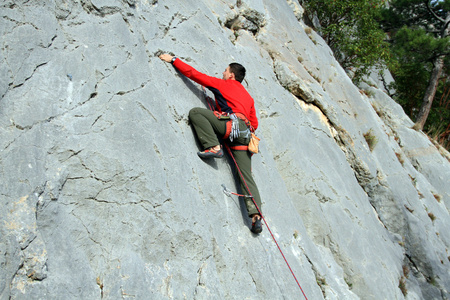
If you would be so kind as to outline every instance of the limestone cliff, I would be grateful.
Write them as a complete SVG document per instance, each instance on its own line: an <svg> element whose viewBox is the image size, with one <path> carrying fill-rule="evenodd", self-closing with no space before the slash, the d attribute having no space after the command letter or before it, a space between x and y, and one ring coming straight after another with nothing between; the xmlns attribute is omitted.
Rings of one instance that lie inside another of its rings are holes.
<svg viewBox="0 0 450 300"><path fill-rule="evenodd" d="M0 168L1 180L0 241L0 299L305 299L266 227L260 236L253 235L241 199L223 194L222 184L234 191L237 187L229 159L202 161L195 153L200 149L187 118L190 107L205 106L201 88L179 74L171 65L159 61L158 54L169 51L204 73L219 77L230 61L241 62L247 69L246 87L254 98L260 121L261 153L253 157L253 171L263 199L263 214L308 299L450 299L450 216L450 165L447 152L437 149L424 134L411 129L413 123L385 91L379 78L373 77L360 87L354 86L322 39L302 21L303 9L297 0L3 0L0 6L1 55L0 72Z"/></svg>

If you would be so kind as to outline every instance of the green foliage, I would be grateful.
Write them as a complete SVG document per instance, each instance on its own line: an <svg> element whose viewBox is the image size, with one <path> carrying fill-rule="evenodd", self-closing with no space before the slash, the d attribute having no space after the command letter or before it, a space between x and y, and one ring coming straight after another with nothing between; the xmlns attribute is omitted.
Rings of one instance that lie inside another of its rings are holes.
<svg viewBox="0 0 450 300"><path fill-rule="evenodd" d="M369 131L364 134L363 135L369 147L370 151L374 151L373 150L378 142L378 138L374 135L372 129L369 130Z"/></svg>
<svg viewBox="0 0 450 300"><path fill-rule="evenodd" d="M428 213L429 218L434 222L436 219L435 215L434 214L430 212L431 213Z"/></svg>
<svg viewBox="0 0 450 300"><path fill-rule="evenodd" d="M398 286L400 290L401 290L403 295L406 297L407 295L406 281L405 277L402 276L399 281L399 286Z"/></svg>
<svg viewBox="0 0 450 300"><path fill-rule="evenodd" d="M392 97L400 103L411 119L416 120L424 100L428 87L434 87L435 80L430 80L436 58L444 57L444 68L434 97L440 101L433 101L427 120L423 129L440 142L444 140L450 145L450 101L449 97L450 83L449 77L450 71L450 37L444 31L444 20L449 17L450 5L450 0L311 0L304 0L303 2L307 17L311 20L319 20L320 24L315 28L321 35L333 51L336 58L345 70L353 72L353 81L357 83L375 67L381 70L387 66L394 77L395 81L390 89L397 91ZM429 90L428 96L434 94Z"/></svg>
<svg viewBox="0 0 450 300"><path fill-rule="evenodd" d="M450 82L442 80L439 84L437 92L436 97L429 115L427 125L424 129L430 137L440 143L444 147L450 151Z"/></svg>
<svg viewBox="0 0 450 300"><path fill-rule="evenodd" d="M442 137L442 134L448 138L450 121L450 109L448 97L445 92L450 88L449 74L450 68L448 55L450 54L450 37L443 35L443 24L442 20L448 16L450 7L450 0L440 1L428 1L429 7L427 7L427 1L419 0L391 0L388 8L381 9L379 23L390 38L391 50L395 64L390 64L390 70L395 80L391 88L397 91L394 98L411 118L415 120L423 101L426 90L429 85L434 62L437 57L444 57L444 65L442 73L431 108L424 131L428 131L430 135Z"/></svg>
<svg viewBox="0 0 450 300"><path fill-rule="evenodd" d="M354 81L358 83L364 75L368 74L371 68L383 66L390 61L390 53L388 43L384 41L385 37L385 33L381 30L376 20L384 0L306 0L305 5L306 11L311 20L315 14L320 21L320 28L316 28L328 44L333 51L335 56L344 69L354 71Z"/></svg>
<svg viewBox="0 0 450 300"><path fill-rule="evenodd" d="M395 79L392 87L397 91L395 98L403 107L408 115L414 117L418 110L422 102L424 93L427 87L432 67L432 62L429 54L432 50L431 44L436 40L423 29L412 29L404 26L396 33L392 43L392 54L396 61L396 65L391 65L391 72Z"/></svg>

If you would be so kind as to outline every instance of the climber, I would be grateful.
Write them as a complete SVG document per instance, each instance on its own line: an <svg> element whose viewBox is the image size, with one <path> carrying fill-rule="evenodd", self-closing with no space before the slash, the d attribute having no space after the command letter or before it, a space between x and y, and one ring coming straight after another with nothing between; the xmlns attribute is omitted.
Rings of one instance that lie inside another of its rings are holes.
<svg viewBox="0 0 450 300"><path fill-rule="evenodd" d="M258 122L253 99L246 90L241 83L244 79L246 70L243 66L237 63L231 63L222 74L222 79L209 76L199 72L181 60L169 54L162 54L158 57L165 62L170 63L184 75L190 79L206 87L214 94L216 102L216 111L212 111L205 108L192 108L189 113L189 118L195 130L196 134L204 149L203 151L197 153L200 158L221 158L224 154L217 135L226 138L230 133L232 124L233 128L230 140L230 148L242 175L238 176L242 191L250 196L244 197L248 215L252 220L251 232L259 234L262 230L261 216L251 198L253 199L261 212L261 202L259 192L251 173L251 158L252 154L248 151L236 150L243 145L248 145L250 138L249 130L254 131L258 126ZM230 123L230 117L235 120Z"/></svg>

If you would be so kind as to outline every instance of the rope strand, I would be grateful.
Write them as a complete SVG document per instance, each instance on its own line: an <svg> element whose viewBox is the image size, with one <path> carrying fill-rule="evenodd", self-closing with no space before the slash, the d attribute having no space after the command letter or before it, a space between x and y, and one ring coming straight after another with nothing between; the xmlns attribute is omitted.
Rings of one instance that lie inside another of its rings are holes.
<svg viewBox="0 0 450 300"><path fill-rule="evenodd" d="M245 181L241 171L234 157L228 144L224 142L225 146L225 147L232 158L235 164L239 174L241 177L246 188L249 193L251 198L252 198L253 203L257 209L259 214L263 220L268 230L278 249L283 258L291 273L293 277L301 291L306 300L308 300L308 299L302 288L291 267L286 258L275 237L270 229L266 220L260 210L254 199L251 195L251 193ZM240 195L238 196L242 196L244 195ZM236 193L231 193L234 194Z"/></svg>
<svg viewBox="0 0 450 300"><path fill-rule="evenodd" d="M277 247L283 258L291 273L302 293L305 299L308 300L308 299L302 288L293 271L284 254L270 228L255 200L251 194L251 192L233 155L229 145L225 141L224 143L225 147L233 160L240 176L249 194L250 195L243 195L234 193L230 191L223 185L225 193L229 196L231 194L239 196L247 197L251 197L252 200L260 216L264 222L269 232ZM213 99L207 95L206 89L202 85L204 96L211 111L215 111L215 104Z"/></svg>

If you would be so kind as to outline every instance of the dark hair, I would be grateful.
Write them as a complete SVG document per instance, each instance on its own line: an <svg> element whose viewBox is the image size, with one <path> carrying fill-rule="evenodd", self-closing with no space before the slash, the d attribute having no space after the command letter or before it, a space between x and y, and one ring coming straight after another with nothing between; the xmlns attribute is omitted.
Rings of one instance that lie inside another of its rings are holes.
<svg viewBox="0 0 450 300"><path fill-rule="evenodd" d="M230 72L234 74L236 80L242 83L246 74L246 69L241 64L237 63L230 63L229 66L230 68Z"/></svg>

